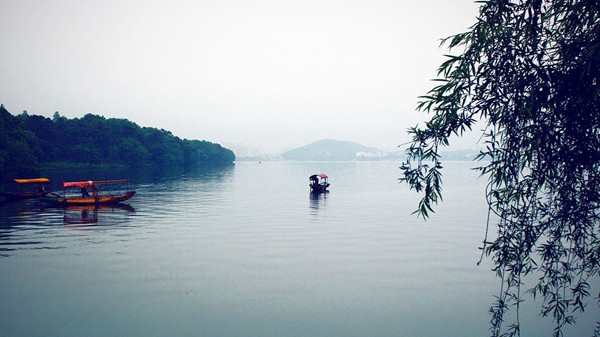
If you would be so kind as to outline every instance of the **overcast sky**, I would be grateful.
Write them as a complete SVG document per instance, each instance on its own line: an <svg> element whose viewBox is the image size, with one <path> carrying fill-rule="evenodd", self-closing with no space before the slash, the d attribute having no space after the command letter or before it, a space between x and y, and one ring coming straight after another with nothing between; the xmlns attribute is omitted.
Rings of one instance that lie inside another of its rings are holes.
<svg viewBox="0 0 600 337"><path fill-rule="evenodd" d="M405 130L428 116L414 111L419 97L434 85L432 81L447 49L439 47L440 38L467 30L475 21L478 5L470 0L292 0L171 0L167 1L85 0L0 0L0 102L14 115L26 110L30 113L51 117L55 111L70 118L92 113L107 117L126 118L140 125L166 129L183 138L207 140L229 146L240 144L264 152L279 152L325 138L354 141L390 151L409 139Z"/></svg>

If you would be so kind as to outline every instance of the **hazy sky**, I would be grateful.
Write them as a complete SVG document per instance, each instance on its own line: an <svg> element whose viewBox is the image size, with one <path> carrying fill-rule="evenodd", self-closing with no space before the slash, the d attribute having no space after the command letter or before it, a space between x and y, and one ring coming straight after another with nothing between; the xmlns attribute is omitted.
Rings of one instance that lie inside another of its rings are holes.
<svg viewBox="0 0 600 337"><path fill-rule="evenodd" d="M92 113L107 117L126 118L140 125L166 129L183 138L202 139L227 145L242 144L261 151L279 152L325 138L354 141L388 150L408 140L405 130L428 116L414 111L419 97L435 85L431 81L447 50L439 47L439 39L466 30L475 22L478 6L472 0L293 0L171 0L167 1L85 0L0 0L0 101L13 115L24 111L50 117L56 111L70 118Z"/></svg>

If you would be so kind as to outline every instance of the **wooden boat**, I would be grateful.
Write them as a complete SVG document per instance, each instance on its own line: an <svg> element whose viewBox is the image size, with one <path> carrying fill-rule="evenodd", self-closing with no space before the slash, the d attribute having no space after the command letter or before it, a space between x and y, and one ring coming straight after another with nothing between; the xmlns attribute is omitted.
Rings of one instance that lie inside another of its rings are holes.
<svg viewBox="0 0 600 337"><path fill-rule="evenodd" d="M29 198L35 198L44 196L52 192L50 179L46 178L30 178L26 179L12 179L6 182L4 191L0 191L0 195L10 200L24 199ZM27 191L25 186L31 186L33 185L37 185L37 189L33 190L32 191L30 187ZM11 185L17 186L12 188Z"/></svg>
<svg viewBox="0 0 600 337"><path fill-rule="evenodd" d="M328 181L328 177L325 173L321 173L319 174L314 174L309 177L309 186L311 190L311 193L321 193L330 192L326 189L331 185Z"/></svg>
<svg viewBox="0 0 600 337"><path fill-rule="evenodd" d="M42 201L56 205L66 206L83 205L104 205L120 203L130 199L135 195L135 191L129 191L116 195L110 194L100 195L98 192L98 186L103 185L125 183L127 180L114 180L94 181L69 182L63 182L63 196L54 193L50 196L45 197L41 199ZM69 188L79 188L82 196L66 196L66 190ZM89 195L87 191L88 187L93 190L93 194Z"/></svg>

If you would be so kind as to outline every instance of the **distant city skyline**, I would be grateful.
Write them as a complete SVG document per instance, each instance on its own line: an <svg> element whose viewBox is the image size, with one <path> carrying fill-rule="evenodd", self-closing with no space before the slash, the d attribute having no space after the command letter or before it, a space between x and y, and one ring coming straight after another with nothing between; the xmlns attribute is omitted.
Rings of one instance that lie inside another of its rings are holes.
<svg viewBox="0 0 600 337"><path fill-rule="evenodd" d="M261 153L279 153L323 139L351 141L389 151L410 140L405 130L426 119L428 115L414 111L419 97L435 85L432 81L447 49L438 47L442 38L465 31L475 22L478 5L472 1L435 0L414 2L402 1L286 1L264 0L245 2L237 0L209 1L178 0L174 1L14 1L0 0L0 38L3 42L3 51L0 55L0 102L14 115L24 111L49 117L56 111L70 119L91 113L111 118L126 118L139 125L165 129L182 138L205 140L225 145L237 146ZM475 136L459 143L468 145L477 141Z"/></svg>

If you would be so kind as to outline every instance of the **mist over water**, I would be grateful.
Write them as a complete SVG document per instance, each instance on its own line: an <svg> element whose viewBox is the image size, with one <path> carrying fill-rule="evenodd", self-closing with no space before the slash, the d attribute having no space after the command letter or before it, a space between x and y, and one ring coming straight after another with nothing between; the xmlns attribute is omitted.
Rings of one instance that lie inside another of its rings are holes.
<svg viewBox="0 0 600 337"><path fill-rule="evenodd" d="M326 163L266 162L260 164L245 162L232 167L195 172L130 172L130 187L138 192L127 206L117 207L66 209L48 207L36 201L0 203L0 336L445 336L488 336L488 310L499 284L486 261L477 267L487 214L484 193L485 181L469 170L473 163L448 163L445 169L444 201L427 222L410 213L417 207L417 196L396 182L400 172L394 162L346 162ZM308 175L325 171L330 177L331 192L315 196L309 194ZM535 322L525 327L530 335L547 335L551 324L535 321L536 312L529 312ZM578 327L587 334L593 330L591 320L581 320ZM126 172L103 172L101 178L125 177ZM64 178L52 177L55 185Z"/></svg>

